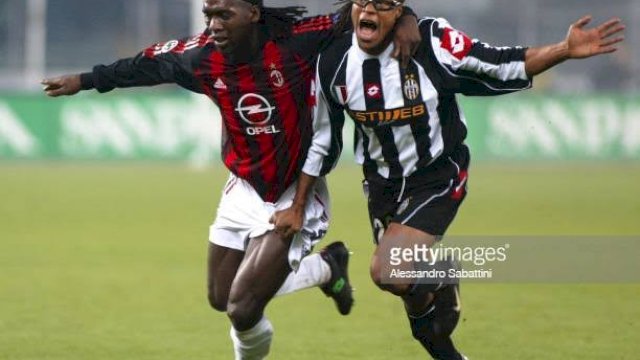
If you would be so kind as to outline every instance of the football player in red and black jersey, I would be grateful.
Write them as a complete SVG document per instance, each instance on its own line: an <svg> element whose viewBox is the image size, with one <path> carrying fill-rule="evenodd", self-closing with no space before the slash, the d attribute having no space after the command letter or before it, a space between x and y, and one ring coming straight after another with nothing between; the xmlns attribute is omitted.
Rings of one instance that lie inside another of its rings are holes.
<svg viewBox="0 0 640 360"><path fill-rule="evenodd" d="M268 355L273 329L263 313L267 303L276 295L312 286L320 286L324 292L335 300L342 315L349 313L353 301L347 275L348 252L342 243L334 243L315 255L306 256L326 232L329 220L328 193L323 178L311 184L300 184L297 180L305 165L306 157L314 132L312 125L312 108L314 101L315 64L318 53L336 37L335 23L341 19L333 16L302 17L304 7L265 8L261 0L205 0L203 8L207 27L203 33L193 37L154 45L132 58L122 59L110 65L96 65L91 72L44 80L46 94L50 96L72 95L82 90L94 89L102 93L118 88L174 83L186 89L207 95L220 108L224 132L222 154L224 163L231 173L223 192L216 219L210 229L208 289L210 303L216 310L226 311L232 323L231 335L237 359L260 359ZM415 17L409 10L395 34L400 55L407 55L420 38Z"/></svg>

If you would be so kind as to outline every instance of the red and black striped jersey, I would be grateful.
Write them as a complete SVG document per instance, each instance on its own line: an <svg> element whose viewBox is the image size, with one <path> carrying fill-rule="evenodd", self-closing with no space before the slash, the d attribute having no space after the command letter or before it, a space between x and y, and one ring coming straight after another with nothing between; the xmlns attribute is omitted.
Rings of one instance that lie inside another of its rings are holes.
<svg viewBox="0 0 640 360"><path fill-rule="evenodd" d="M275 202L297 178L304 163L313 134L312 121L312 110L315 99L313 92L315 77L315 65L317 54L330 43L334 36L333 31L334 19L330 16L319 16L304 19L295 25L291 37L284 39L263 39L260 53L250 63L231 63L216 48L207 32L191 38L156 44L144 50L135 57L121 60L107 66L101 65L94 67L93 72L81 75L84 89L95 88L101 93L117 88L175 83L189 90L207 95L220 109L223 125L222 158L229 170L239 177L248 181L266 202Z"/></svg>

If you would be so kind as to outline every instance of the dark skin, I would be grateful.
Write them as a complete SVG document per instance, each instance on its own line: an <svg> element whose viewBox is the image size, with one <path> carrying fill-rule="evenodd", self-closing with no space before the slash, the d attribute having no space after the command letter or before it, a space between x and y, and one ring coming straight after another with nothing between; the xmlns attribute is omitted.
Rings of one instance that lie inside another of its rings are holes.
<svg viewBox="0 0 640 360"><path fill-rule="evenodd" d="M226 311L235 329L241 331L252 328L262 317L265 307L281 286L291 270L288 261L288 252L293 235L301 229L303 222L295 223L296 219L301 219L306 204L306 200L315 179L302 177L299 181L298 191L292 207L295 211L292 217L286 216L282 218L277 215L271 218L277 229L259 237L250 239L249 244L245 252L224 247L210 243L208 251L208 296L211 306L218 311ZM260 8L241 0L204 0L203 11L208 27L216 47L232 62L250 62L259 57L262 32L258 22L260 18ZM53 97L77 94L81 89L80 75L76 74L43 80L44 90L47 95ZM398 46L398 54L406 57L407 61L420 40L416 19L410 15L401 20L404 24L404 31L397 31L395 41L405 42ZM282 224L288 224L293 221L294 225L290 227Z"/></svg>

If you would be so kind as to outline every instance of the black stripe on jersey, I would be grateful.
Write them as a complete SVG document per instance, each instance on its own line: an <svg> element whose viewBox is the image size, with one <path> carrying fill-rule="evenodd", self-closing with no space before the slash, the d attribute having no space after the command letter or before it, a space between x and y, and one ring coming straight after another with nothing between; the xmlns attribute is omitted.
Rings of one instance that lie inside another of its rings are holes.
<svg viewBox="0 0 640 360"><path fill-rule="evenodd" d="M440 105L438 111L441 118L442 130L443 136L446 139L445 144L444 153L447 154L452 152L458 144L461 144L467 136L467 130L466 126L462 120L456 97L452 95L443 95L439 97L439 103Z"/></svg>
<svg viewBox="0 0 640 360"><path fill-rule="evenodd" d="M378 59L368 59L363 62L362 69L363 86L365 94L366 107L367 111L376 110L384 110L385 106L384 95L380 70L381 66ZM382 147L382 155L389 165L390 170L389 177L394 178L402 177L403 171L402 167L399 161L399 154L395 144L395 140L392 127L388 126L375 126L373 130Z"/></svg>
<svg viewBox="0 0 640 360"><path fill-rule="evenodd" d="M379 60L374 58L365 60L362 65L362 72L363 86L367 111L378 110L384 110L385 106L384 98L384 94L380 71L380 64Z"/></svg>
<svg viewBox="0 0 640 360"><path fill-rule="evenodd" d="M372 161L369 151L369 138L365 133L361 124L355 122L354 143L354 154L360 140L362 141L364 160L365 160L363 165L365 174L377 174L377 166L376 162Z"/></svg>
<svg viewBox="0 0 640 360"><path fill-rule="evenodd" d="M237 84L239 90L240 90L242 80L240 74L249 74L251 78L245 78L244 81L251 81L254 88L256 87L255 79L253 78L252 69L247 65L240 65L236 71L229 72L227 76L229 77L232 84ZM256 192L262 196L268 193L269 190L265 182L261 169L250 169L250 184L255 187ZM251 160L251 164L261 164L260 160L262 156L260 145L254 136L245 135L244 137L249 149ZM233 91L230 95L235 108L240 103L240 99L244 91ZM246 128L246 124L243 124L243 120L239 118L236 110L235 112L236 121L243 126L244 131Z"/></svg>
<svg viewBox="0 0 640 360"><path fill-rule="evenodd" d="M285 139L283 117L280 112L279 104L273 94L273 90L269 86L270 80L268 76L268 70L263 67L263 62L253 62L252 70L254 77L255 84L265 84L264 89L257 89L260 95L264 96L272 107L276 107L272 115L273 124L280 132L272 134L272 143L270 147L276 148L277 163L288 164L290 160L287 146L276 147L275 144L287 143ZM286 178L287 166L276 166L277 183L273 183L265 178L262 182L269 182L271 186L284 187L286 182ZM285 189L277 189L277 191L271 191L271 193L281 194ZM290 79L288 76L284 79Z"/></svg>
<svg viewBox="0 0 640 360"><path fill-rule="evenodd" d="M497 48L491 47L487 44L476 41L467 56L479 59L480 61L496 65L505 64L512 62L524 62L526 58L526 50L523 48L512 47L504 48Z"/></svg>
<svg viewBox="0 0 640 360"><path fill-rule="evenodd" d="M516 79L517 80L501 81L488 75L480 74L470 71L459 70L455 72L448 67L447 68L453 76L458 78L464 82L464 86L460 86L465 90L461 92L466 95L488 95L487 87L491 89L491 94L494 95L501 93L507 93L530 88L532 83L528 80Z"/></svg>
<svg viewBox="0 0 640 360"><path fill-rule="evenodd" d="M420 82L419 71L415 62L411 61L405 70L399 65L405 106L412 106L424 103L423 98L423 93L424 89L421 89ZM428 111L423 118L415 121L412 121L410 125L416 146L420 163L424 162L429 163L431 159L431 154L429 150L431 148L429 119L430 119ZM406 88L411 86L407 82L414 80L418 86L418 96L407 96L411 94L407 91L411 91Z"/></svg>
<svg viewBox="0 0 640 360"><path fill-rule="evenodd" d="M404 69L398 64L401 80L401 88L403 93L404 105L407 106L412 106L424 103L422 90L420 84L420 80L419 71L414 61L411 61L408 65L406 69Z"/></svg>

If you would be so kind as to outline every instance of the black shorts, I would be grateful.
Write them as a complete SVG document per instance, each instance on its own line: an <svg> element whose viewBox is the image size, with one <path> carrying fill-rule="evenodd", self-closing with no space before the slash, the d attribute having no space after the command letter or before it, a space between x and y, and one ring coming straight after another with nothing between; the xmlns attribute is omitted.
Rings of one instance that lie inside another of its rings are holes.
<svg viewBox="0 0 640 360"><path fill-rule="evenodd" d="M367 175L363 183L365 194L368 198L368 209L375 242L377 243L390 223L397 223L411 227L439 237L443 236L454 218L460 205L466 196L469 159L469 150L464 144L456 148L451 154L443 155L426 168L420 169L405 179L386 179L376 174Z"/></svg>

